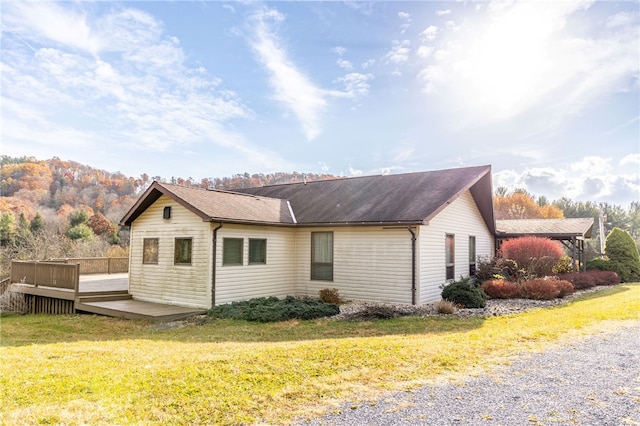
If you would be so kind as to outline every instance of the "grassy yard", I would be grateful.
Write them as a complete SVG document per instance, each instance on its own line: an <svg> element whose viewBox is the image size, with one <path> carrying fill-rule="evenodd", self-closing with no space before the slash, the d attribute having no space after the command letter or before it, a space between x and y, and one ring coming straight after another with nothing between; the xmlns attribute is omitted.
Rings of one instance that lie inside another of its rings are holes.
<svg viewBox="0 0 640 426"><path fill-rule="evenodd" d="M308 321L262 324L223 320L173 329L159 329L148 323L93 316L3 316L0 320L0 424L222 424L287 423L299 416L317 416L333 404L347 398L372 398L388 390L406 388L454 377L458 374L478 373L509 361L522 352L538 350L556 341L615 326L620 320L640 320L640 283L609 288L585 295L568 305L504 317L462 319L452 318L408 318L371 322Z"/></svg>

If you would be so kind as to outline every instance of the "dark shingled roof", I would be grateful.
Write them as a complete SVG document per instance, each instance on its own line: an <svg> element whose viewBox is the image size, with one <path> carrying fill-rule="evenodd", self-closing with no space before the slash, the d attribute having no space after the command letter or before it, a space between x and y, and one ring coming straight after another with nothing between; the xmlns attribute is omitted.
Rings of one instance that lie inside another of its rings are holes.
<svg viewBox="0 0 640 426"><path fill-rule="evenodd" d="M548 237L554 239L565 239L575 237L591 238L591 234L594 223L594 218L566 218L564 219L522 219L500 220L496 220L497 236L501 238L512 238L525 235L530 236Z"/></svg>
<svg viewBox="0 0 640 426"><path fill-rule="evenodd" d="M212 190L154 182L152 184L123 218L120 224L129 225L162 195L166 195L206 221L236 223L244 223L294 225L294 219L287 201L283 200L217 190Z"/></svg>
<svg viewBox="0 0 640 426"><path fill-rule="evenodd" d="M470 191L490 232L495 232L495 222L493 214L491 172L491 166L480 166L444 170L391 175L370 176L250 188L233 192L186 187L154 182L120 222L128 226L163 194L168 196L206 221L241 223L257 223L290 226L295 224L309 226L334 225L409 225L426 224L438 213L466 191Z"/></svg>
<svg viewBox="0 0 640 426"><path fill-rule="evenodd" d="M273 198L289 200L298 224L318 225L339 224L425 224L450 203L467 190L470 190L490 231L495 232L492 198L491 166L479 166L444 170L391 175L369 176L259 187L237 190L240 192Z"/></svg>

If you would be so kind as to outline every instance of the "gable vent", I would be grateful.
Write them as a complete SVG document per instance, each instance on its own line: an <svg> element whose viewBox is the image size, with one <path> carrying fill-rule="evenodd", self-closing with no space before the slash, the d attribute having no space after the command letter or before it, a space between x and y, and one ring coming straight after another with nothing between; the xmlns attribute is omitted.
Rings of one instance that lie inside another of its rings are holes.
<svg viewBox="0 0 640 426"><path fill-rule="evenodd" d="M171 217L171 206L165 206L163 210L163 219L170 219Z"/></svg>

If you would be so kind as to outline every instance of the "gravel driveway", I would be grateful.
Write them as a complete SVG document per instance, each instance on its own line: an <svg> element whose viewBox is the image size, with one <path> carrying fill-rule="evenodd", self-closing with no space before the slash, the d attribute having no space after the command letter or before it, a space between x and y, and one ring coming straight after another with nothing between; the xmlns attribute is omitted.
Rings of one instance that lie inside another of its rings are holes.
<svg viewBox="0 0 640 426"><path fill-rule="evenodd" d="M616 426L631 425L640 426L640 321L630 321L622 327L557 346L544 352L524 355L509 366L475 377L469 377L461 384L448 384L424 387L407 392L394 393L379 401L369 402L346 402L336 414L300 424L323 425L500 425L573 425Z"/></svg>

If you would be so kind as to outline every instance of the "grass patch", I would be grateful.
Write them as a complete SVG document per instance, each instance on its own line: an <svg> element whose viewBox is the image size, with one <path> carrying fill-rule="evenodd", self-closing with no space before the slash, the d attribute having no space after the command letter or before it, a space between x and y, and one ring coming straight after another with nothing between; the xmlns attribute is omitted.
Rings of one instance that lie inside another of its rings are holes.
<svg viewBox="0 0 640 426"><path fill-rule="evenodd" d="M537 350L564 337L589 330L605 321L640 320L640 284L609 288L581 296L575 302L556 308L540 309L512 316L466 319L405 317L382 321L348 322L317 320L262 324L231 320L216 320L203 325L191 325L177 329L159 330L150 327L150 323L93 316L0 316L0 390L0 424L186 424L190 423L225 424L284 423L298 416L312 416L322 412L329 404L349 398L368 398L387 390L405 388L437 380L446 375L488 369L523 351Z"/></svg>

